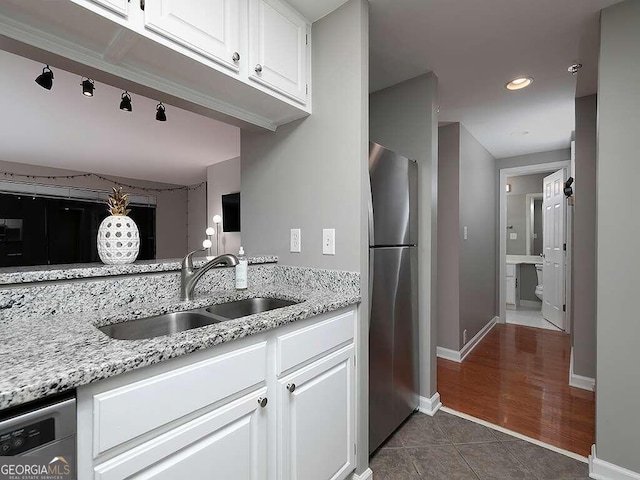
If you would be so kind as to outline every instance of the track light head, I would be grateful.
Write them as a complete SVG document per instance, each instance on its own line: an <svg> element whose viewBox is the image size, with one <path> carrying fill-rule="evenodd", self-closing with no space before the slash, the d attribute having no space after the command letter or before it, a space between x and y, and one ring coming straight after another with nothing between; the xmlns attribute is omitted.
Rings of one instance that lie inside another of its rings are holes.
<svg viewBox="0 0 640 480"><path fill-rule="evenodd" d="M90 97L94 96L94 90L95 88L94 81L88 78L86 78L81 82L82 87L82 91L83 95Z"/></svg>
<svg viewBox="0 0 640 480"><path fill-rule="evenodd" d="M163 122L167 120L167 119L164 106L161 102L157 105L156 110L156 120L159 121Z"/></svg>
<svg viewBox="0 0 640 480"><path fill-rule="evenodd" d="M35 79L35 82L42 87L48 90L51 90L53 83L54 76L48 64L43 70L41 74Z"/></svg>
<svg viewBox="0 0 640 480"><path fill-rule="evenodd" d="M126 91L121 95L120 109L129 112L133 111L132 110L132 100L130 94Z"/></svg>

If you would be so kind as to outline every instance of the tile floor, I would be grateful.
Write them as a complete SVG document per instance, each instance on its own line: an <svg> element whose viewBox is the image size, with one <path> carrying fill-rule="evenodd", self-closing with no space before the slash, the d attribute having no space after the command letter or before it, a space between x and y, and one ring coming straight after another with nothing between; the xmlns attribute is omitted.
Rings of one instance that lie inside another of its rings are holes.
<svg viewBox="0 0 640 480"><path fill-rule="evenodd" d="M561 331L558 327L544 319L540 310L531 308L522 307L517 310L506 310L506 323L507 323L546 329L557 331Z"/></svg>
<svg viewBox="0 0 640 480"><path fill-rule="evenodd" d="M411 416L371 458L370 467L373 471L375 480L583 480L589 479L587 464L528 442L445 412L440 411L433 417L418 413Z"/></svg>

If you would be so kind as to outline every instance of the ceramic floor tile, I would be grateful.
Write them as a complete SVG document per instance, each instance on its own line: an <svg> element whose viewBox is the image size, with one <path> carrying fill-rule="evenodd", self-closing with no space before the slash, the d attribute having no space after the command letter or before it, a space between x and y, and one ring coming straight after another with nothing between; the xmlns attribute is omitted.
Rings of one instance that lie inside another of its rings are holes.
<svg viewBox="0 0 640 480"><path fill-rule="evenodd" d="M543 318L541 310L507 310L506 315L506 323L540 328L557 331L560 331L560 329Z"/></svg>
<svg viewBox="0 0 640 480"><path fill-rule="evenodd" d="M588 465L584 463L566 456L525 441L519 440L520 441L506 443L505 445L514 456L541 480L574 480L588 478Z"/></svg>
<svg viewBox="0 0 640 480"><path fill-rule="evenodd" d="M370 467L374 474L375 480L421 480L413 462L405 449L381 449L376 452L370 461Z"/></svg>
<svg viewBox="0 0 640 480"><path fill-rule="evenodd" d="M474 422L469 421L459 417L441 411L436 414L435 419L436 423L440 428L446 437L454 444L481 443L494 442L498 441L489 428Z"/></svg>
<svg viewBox="0 0 640 480"><path fill-rule="evenodd" d="M514 457L504 444L500 443L489 443L485 444L472 444L460 445L456 447L466 461L473 470L480 480L536 480L535 475L523 466L523 464Z"/></svg>
<svg viewBox="0 0 640 480"><path fill-rule="evenodd" d="M403 428L401 427L393 433L380 447L380 449L395 448L401 448L404 446L403 445L400 439L400 436L399 431Z"/></svg>
<svg viewBox="0 0 640 480"><path fill-rule="evenodd" d="M498 441L503 442L509 442L520 441L520 439L519 438L506 433L504 433L500 431L492 429L490 429L492 434L493 434Z"/></svg>
<svg viewBox="0 0 640 480"><path fill-rule="evenodd" d="M416 413L410 417L398 432L401 441L404 447L421 447L435 445L449 444L451 443L436 423L434 418L420 413Z"/></svg>
<svg viewBox="0 0 640 480"><path fill-rule="evenodd" d="M454 446L435 446L419 448L409 448L406 450L423 480L477 480L477 477ZM374 478L378 478L376 473L374 473Z"/></svg>

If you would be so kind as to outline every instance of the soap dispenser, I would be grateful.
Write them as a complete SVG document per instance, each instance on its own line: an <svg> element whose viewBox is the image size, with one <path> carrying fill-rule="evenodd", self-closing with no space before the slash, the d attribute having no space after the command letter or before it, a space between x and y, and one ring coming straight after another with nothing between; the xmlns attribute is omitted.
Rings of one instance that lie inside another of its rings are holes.
<svg viewBox="0 0 640 480"><path fill-rule="evenodd" d="M239 250L238 259L238 263L235 267L236 289L241 290L247 289L247 279L248 261L243 248L242 245Z"/></svg>

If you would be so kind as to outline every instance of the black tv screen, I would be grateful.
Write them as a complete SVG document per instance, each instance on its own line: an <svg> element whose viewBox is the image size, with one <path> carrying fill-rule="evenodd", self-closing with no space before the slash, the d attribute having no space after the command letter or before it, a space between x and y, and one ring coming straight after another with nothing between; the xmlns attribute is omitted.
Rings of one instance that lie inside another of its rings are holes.
<svg viewBox="0 0 640 480"><path fill-rule="evenodd" d="M240 232L240 192L231 194L222 195L222 207L223 229L224 232Z"/></svg>

